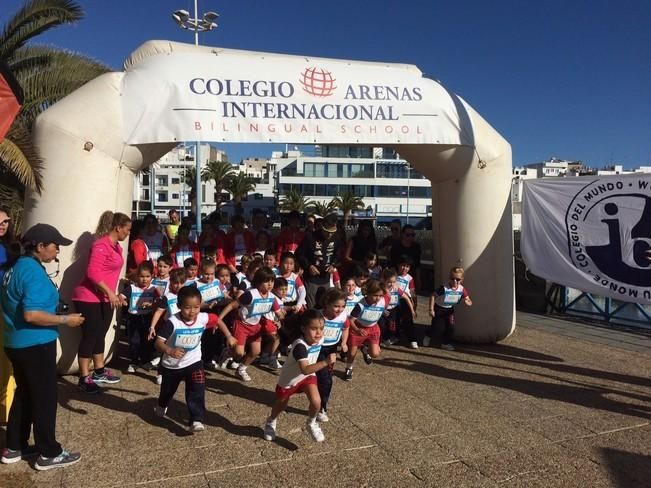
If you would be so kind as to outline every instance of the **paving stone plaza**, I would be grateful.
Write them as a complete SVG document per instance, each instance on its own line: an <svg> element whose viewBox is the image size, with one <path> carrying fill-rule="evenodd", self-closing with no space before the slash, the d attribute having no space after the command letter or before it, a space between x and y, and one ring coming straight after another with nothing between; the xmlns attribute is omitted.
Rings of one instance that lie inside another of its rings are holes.
<svg viewBox="0 0 651 488"><path fill-rule="evenodd" d="M336 378L328 423L322 425L327 441L314 444L305 429L307 401L302 397L292 398L289 410L278 419L279 437L275 443L263 441L261 428L273 399L276 372L252 367L253 382L244 385L230 370L208 373L206 431L192 435L184 427L185 408L180 390L164 421L153 414L158 389L151 373L124 374L122 382L98 396L82 396L73 377L63 377L60 382L58 432L63 446L82 451L82 462L65 469L37 473L25 462L0 468L0 485L4 488L33 487L263 487L289 486L384 487L648 487L651 479L651 340L645 334L620 331L557 319L519 313L517 333L497 346L460 346L456 352L424 347L414 351L398 346L385 349L381 360L370 366L358 363L352 383Z"/></svg>

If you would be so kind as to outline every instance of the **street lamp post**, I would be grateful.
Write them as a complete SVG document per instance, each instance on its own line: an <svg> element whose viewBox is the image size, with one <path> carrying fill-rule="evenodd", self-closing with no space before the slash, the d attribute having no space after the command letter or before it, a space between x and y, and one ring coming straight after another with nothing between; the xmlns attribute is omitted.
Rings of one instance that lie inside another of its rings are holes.
<svg viewBox="0 0 651 488"><path fill-rule="evenodd" d="M407 199L406 218L406 222L407 226L409 224L410 202L410 174L411 168L408 162L406 165L408 177L407 180Z"/></svg>
<svg viewBox="0 0 651 488"><path fill-rule="evenodd" d="M220 16L215 12L211 11L204 13L200 20L198 16L198 0L194 0L194 18L191 18L189 13L185 10L176 10L172 15L177 24L184 29L190 30L194 31L195 46L199 46L199 32L203 32L212 30L217 27L215 20ZM197 235L201 234L201 173L200 142L196 141L195 158L196 211L196 223Z"/></svg>

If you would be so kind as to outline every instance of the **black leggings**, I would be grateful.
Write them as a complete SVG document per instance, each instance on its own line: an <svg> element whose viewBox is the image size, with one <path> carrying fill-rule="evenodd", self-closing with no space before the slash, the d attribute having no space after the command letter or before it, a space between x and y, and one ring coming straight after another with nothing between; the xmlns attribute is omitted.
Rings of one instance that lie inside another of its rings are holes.
<svg viewBox="0 0 651 488"><path fill-rule="evenodd" d="M37 451L44 457L55 457L62 453L62 449L55 437L57 404L56 340L45 344L22 348L5 348L5 352L12 364L16 386L13 402L9 414L7 425L6 437L7 447L13 450L22 450L27 447L32 427Z"/></svg>
<svg viewBox="0 0 651 488"><path fill-rule="evenodd" d="M83 315L85 320L81 327L82 337L79 345L78 354L79 358L90 358L94 355L103 354L105 346L105 337L111 323L113 316L113 311L109 302L101 302L97 303L74 301L75 310Z"/></svg>

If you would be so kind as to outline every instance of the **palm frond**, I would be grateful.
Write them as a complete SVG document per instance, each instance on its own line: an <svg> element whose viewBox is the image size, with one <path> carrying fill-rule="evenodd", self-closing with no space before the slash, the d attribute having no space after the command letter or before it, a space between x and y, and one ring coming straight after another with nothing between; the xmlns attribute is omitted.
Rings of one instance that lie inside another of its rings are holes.
<svg viewBox="0 0 651 488"><path fill-rule="evenodd" d="M20 233L22 226L22 220L24 209L24 194L14 185L7 185L1 182L0 183L0 206L7 208L10 212L12 220L11 224L14 232L16 234Z"/></svg>
<svg viewBox="0 0 651 488"><path fill-rule="evenodd" d="M59 25L76 22L83 17L83 12L79 4L71 0L28 0L19 11L13 15L6 24L0 37L0 58L8 62L15 51L26 44L29 40L50 29Z"/></svg>
<svg viewBox="0 0 651 488"><path fill-rule="evenodd" d="M40 193L42 186L41 172L43 167L43 163L32 141L31 134L24 121L19 118L14 123L10 129L5 139L0 142L0 161L5 168L15 175L18 180L22 185Z"/></svg>

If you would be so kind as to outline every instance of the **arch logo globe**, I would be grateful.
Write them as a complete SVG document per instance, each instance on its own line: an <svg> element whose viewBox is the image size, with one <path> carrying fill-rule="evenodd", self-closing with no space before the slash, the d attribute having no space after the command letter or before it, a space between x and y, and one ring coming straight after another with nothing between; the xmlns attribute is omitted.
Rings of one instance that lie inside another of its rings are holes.
<svg viewBox="0 0 651 488"><path fill-rule="evenodd" d="M336 81L330 72L322 68L314 67L308 67L302 72L299 80L305 92L316 97L326 97L331 96L336 88L334 82Z"/></svg>

